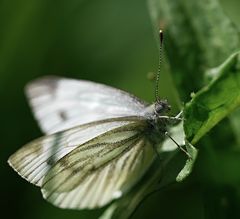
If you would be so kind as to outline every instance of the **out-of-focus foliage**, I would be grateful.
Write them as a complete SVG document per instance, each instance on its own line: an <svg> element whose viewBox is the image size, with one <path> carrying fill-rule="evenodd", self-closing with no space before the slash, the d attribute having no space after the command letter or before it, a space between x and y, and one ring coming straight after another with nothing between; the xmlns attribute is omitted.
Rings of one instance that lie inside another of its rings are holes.
<svg viewBox="0 0 240 219"><path fill-rule="evenodd" d="M29 81L39 76L54 74L96 81L126 90L148 101L153 101L153 84L147 80L147 73L156 71L158 61L157 26L163 27L165 33L164 46L165 55L160 84L162 97L168 98L173 107L173 112L176 112L181 101L190 102L190 92L197 92L192 101L187 106L185 113L187 119L185 125L188 140L192 140L196 133L192 134L193 128L188 129L192 124L197 123L194 113L189 113L201 100L206 104L205 97L211 101L206 106L222 102L221 108L225 114L212 122L205 131L198 136L194 143L202 137L196 145L199 149L199 155L192 174L185 181L164 187L142 202L134 213L132 218L202 218L240 218L240 151L239 112L234 113L227 119L218 122L230 113L233 108L225 108L224 99L231 101L238 96L239 61L237 54L220 68L215 68L224 62L231 54L240 49L238 32L240 16L238 11L240 2L236 0L206 0L202 1L180 0L135 0L131 1L123 0L60 1L14 0L9 1L3 0L0 3L0 54L1 144L1 206L2 214L10 218L69 218L98 218L105 209L93 211L74 211L58 209L43 200L39 190L18 177L7 165L6 161L9 155L27 142L41 135L28 107L23 92L24 85ZM184 166L185 156L181 153L168 163L167 170L171 167L175 168L175 176L168 177L171 172L161 174L172 180ZM135 197L130 194L123 200L126 213L128 206L132 212ZM113 204L112 209L117 208L117 202ZM216 127L206 134L216 123ZM141 191L137 188L130 192ZM149 184L142 184L146 189ZM234 107L238 105L236 100Z"/></svg>
<svg viewBox="0 0 240 219"><path fill-rule="evenodd" d="M149 7L154 23L154 27L159 26L159 25L166 30L166 51L169 63L175 79L183 98L188 98L190 92L196 91L202 87L204 72L208 69L219 65L231 54L239 49L240 43L238 33L236 28L229 18L225 15L217 0L204 0L200 1L182 0L179 1L175 0L149 0Z"/></svg>

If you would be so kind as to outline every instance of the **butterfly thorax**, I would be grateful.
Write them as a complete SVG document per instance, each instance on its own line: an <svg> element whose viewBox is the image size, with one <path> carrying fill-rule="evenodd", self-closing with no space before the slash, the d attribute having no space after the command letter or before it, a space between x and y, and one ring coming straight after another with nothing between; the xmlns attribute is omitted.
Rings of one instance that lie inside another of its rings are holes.
<svg viewBox="0 0 240 219"><path fill-rule="evenodd" d="M157 101L148 107L146 109L144 113L147 118L148 126L147 134L149 139L155 143L155 144L159 143L163 140L165 136L165 132L167 131L168 123L169 125L169 120L166 115L166 113L170 111L171 107L170 106L166 100L160 100L158 101Z"/></svg>

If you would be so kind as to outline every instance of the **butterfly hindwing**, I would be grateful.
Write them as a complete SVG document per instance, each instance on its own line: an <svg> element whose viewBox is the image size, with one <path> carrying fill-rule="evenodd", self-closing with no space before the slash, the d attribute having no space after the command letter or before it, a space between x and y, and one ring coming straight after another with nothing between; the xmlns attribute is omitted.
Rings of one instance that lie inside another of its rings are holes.
<svg viewBox="0 0 240 219"><path fill-rule="evenodd" d="M60 132L34 140L20 149L9 158L9 164L24 178L30 182L38 186L42 187L42 181L45 176L55 163L63 157L70 153L73 150L81 145L83 145L87 142L112 130L117 128L135 123L138 118L136 117L123 117L125 118L120 118L103 120L83 125L78 126L68 130ZM84 152L82 154L84 157Z"/></svg>
<svg viewBox="0 0 240 219"><path fill-rule="evenodd" d="M155 155L152 146L145 136L145 131L147 124L145 119L141 117L125 117L121 118L108 119L83 125L61 132L56 133L36 140L26 145L10 157L9 162L12 167L24 178L30 182L41 187L44 198L57 206L64 208L77 208L79 209L101 207L118 197L133 186L146 171L152 162Z"/></svg>
<svg viewBox="0 0 240 219"><path fill-rule="evenodd" d="M75 149L67 156L58 161L54 167L48 173L44 180L42 190L44 197L49 201L55 205L64 208L72 208L76 209L102 207L114 199L119 197L133 186L146 171L149 167L153 160L155 155L151 144L140 131L136 131L136 126L133 130L131 127L124 127L109 133L108 138L101 136L95 141L88 143L84 146ZM83 151L87 152L83 156Z"/></svg>

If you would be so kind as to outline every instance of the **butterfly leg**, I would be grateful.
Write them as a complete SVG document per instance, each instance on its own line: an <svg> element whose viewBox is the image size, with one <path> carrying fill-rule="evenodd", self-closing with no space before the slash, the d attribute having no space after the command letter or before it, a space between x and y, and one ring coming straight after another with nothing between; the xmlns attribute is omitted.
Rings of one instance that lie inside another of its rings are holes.
<svg viewBox="0 0 240 219"><path fill-rule="evenodd" d="M182 110L174 117L177 121L178 119L182 120L182 116L183 112Z"/></svg>
<svg viewBox="0 0 240 219"><path fill-rule="evenodd" d="M173 123L179 122L182 121L182 118L177 117L178 115L176 117L168 116L160 116L157 118L163 119L167 119Z"/></svg>
<svg viewBox="0 0 240 219"><path fill-rule="evenodd" d="M168 132L165 132L165 135L171 139L181 151L182 151L187 155L189 159L191 159L191 155L180 145L170 136Z"/></svg>

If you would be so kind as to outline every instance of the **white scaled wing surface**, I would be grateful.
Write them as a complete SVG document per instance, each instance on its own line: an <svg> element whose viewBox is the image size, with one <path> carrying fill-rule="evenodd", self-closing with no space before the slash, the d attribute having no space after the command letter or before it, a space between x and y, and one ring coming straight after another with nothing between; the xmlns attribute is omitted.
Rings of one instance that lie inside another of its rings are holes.
<svg viewBox="0 0 240 219"><path fill-rule="evenodd" d="M43 194L46 199L55 205L64 208L80 209L101 207L107 204L112 200L120 197L133 186L146 171L152 162L155 155L152 145L143 136L141 132L141 125L136 123L124 126L113 130L75 149L69 154L58 161L48 173L44 179L42 189Z"/></svg>
<svg viewBox="0 0 240 219"><path fill-rule="evenodd" d="M128 93L108 86L88 81L63 78L52 76L41 78L30 83L26 88L26 93L35 116L38 121L43 132L49 134L64 130L78 125L94 121L125 116L137 116L142 112L146 105L144 102Z"/></svg>

